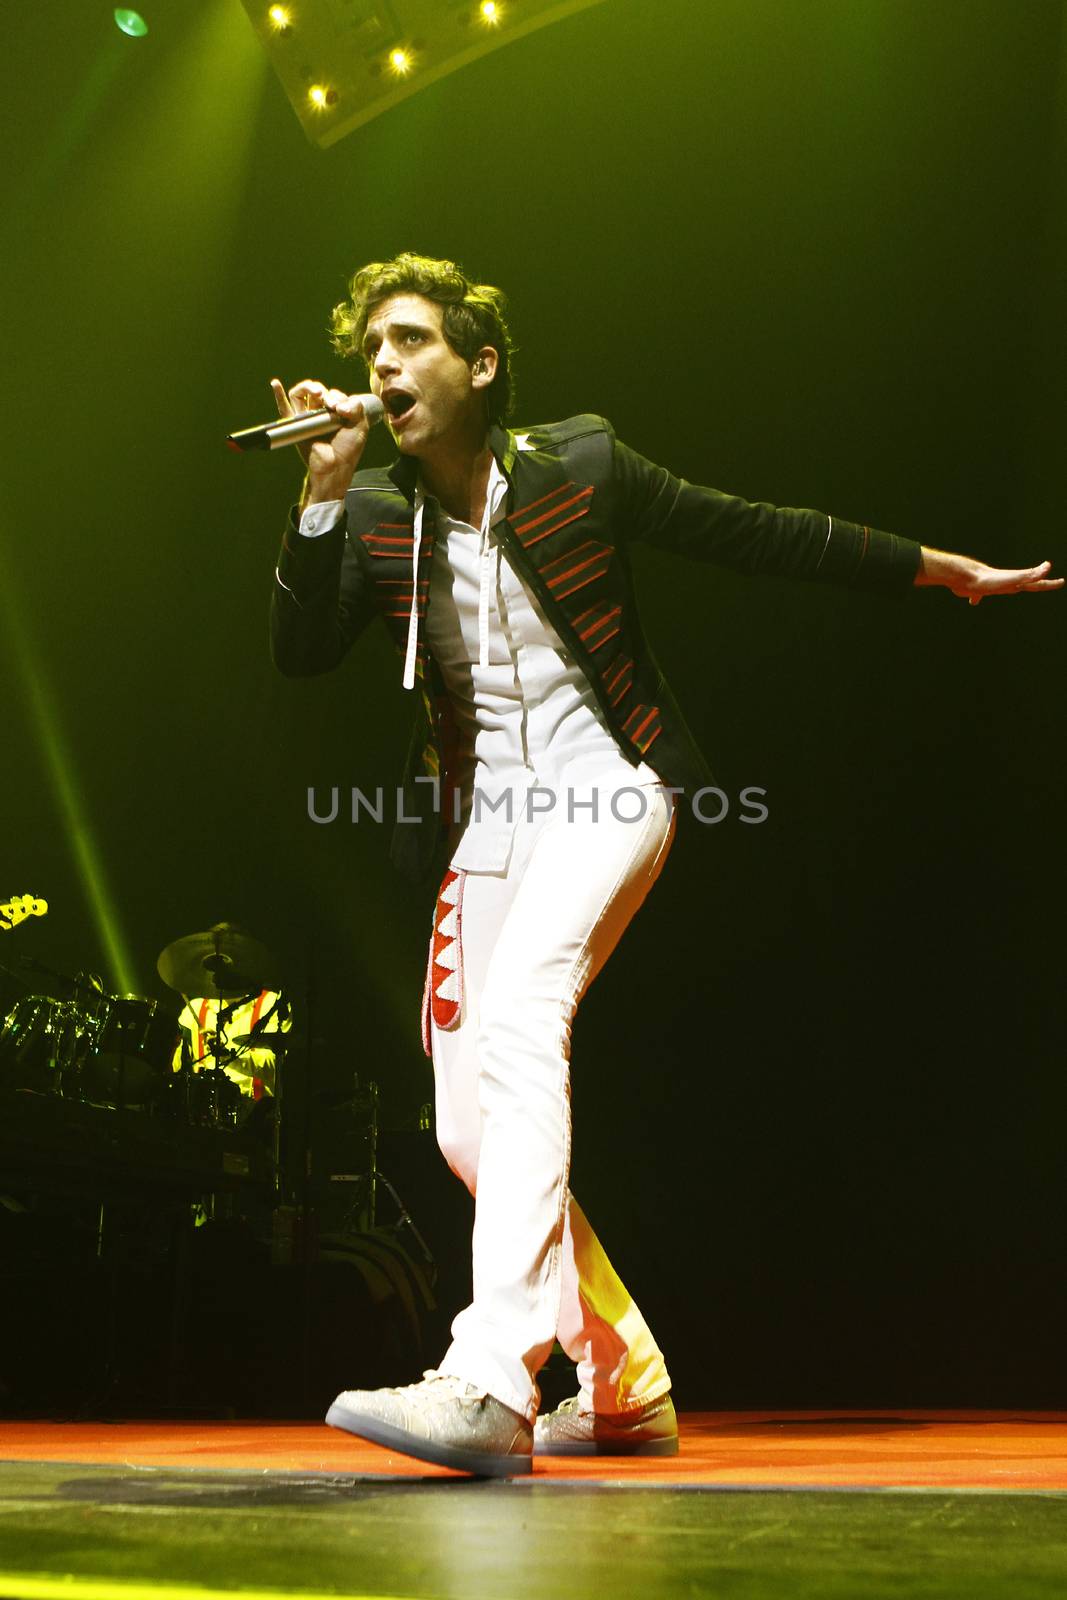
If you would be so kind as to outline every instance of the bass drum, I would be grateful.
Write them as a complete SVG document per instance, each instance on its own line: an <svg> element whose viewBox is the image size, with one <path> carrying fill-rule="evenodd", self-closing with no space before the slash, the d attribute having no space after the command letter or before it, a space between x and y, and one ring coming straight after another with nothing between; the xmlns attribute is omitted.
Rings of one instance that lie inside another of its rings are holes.
<svg viewBox="0 0 1067 1600"><path fill-rule="evenodd" d="M190 1071L186 1078L186 1118L191 1126L220 1128L235 1127L238 1123L242 1099L238 1086L220 1068L202 1068L195 1072Z"/></svg>
<svg viewBox="0 0 1067 1600"><path fill-rule="evenodd" d="M5 1018L0 1034L0 1087L75 1098L81 1098L81 1071L95 1044L98 1020L93 1012L71 1001L61 1001L45 996L26 996L19 999Z"/></svg>
<svg viewBox="0 0 1067 1600"><path fill-rule="evenodd" d="M138 996L105 996L102 1018L94 1051L86 1060L82 1072L83 1095L96 1103L117 1106L149 1106L161 1093L171 1071L172 1061L180 1033L178 1018L156 1001Z"/></svg>

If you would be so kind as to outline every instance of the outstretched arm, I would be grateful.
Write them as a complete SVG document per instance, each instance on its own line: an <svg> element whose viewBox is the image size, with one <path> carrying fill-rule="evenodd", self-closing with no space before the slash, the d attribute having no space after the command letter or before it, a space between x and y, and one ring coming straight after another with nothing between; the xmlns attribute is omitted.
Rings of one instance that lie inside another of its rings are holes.
<svg viewBox="0 0 1067 1600"><path fill-rule="evenodd" d="M999 569L972 558L925 547L921 551L920 564L914 580L915 586L944 586L974 606L987 596L1019 593L1052 591L1063 587L1065 579L1047 577L1052 564L1047 560L1029 569Z"/></svg>
<svg viewBox="0 0 1067 1600"><path fill-rule="evenodd" d="M633 536L658 547L719 564L744 573L803 578L855 587L898 591L915 586L943 586L974 604L989 595L1061 589L1065 579L1048 577L1050 561L1025 569L998 569L970 557L921 546L911 540L812 511L749 502L685 482L649 462L616 440L614 446L615 483Z"/></svg>

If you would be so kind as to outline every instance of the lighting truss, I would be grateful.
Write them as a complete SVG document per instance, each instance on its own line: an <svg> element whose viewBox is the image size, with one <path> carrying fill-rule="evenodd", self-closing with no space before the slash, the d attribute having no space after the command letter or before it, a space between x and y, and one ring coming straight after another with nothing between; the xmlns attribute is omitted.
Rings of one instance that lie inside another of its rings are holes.
<svg viewBox="0 0 1067 1600"><path fill-rule="evenodd" d="M458 5L443 0L241 0L310 141L325 148L429 84L516 39L603 0L474 0Z"/></svg>

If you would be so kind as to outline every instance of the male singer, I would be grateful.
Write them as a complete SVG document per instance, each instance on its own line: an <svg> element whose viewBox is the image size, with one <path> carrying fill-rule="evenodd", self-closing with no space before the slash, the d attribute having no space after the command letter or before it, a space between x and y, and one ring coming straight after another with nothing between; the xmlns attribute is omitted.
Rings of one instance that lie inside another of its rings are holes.
<svg viewBox="0 0 1067 1600"><path fill-rule="evenodd" d="M273 660L288 675L331 670L374 615L383 616L401 656L404 688L419 689L407 793L425 820L396 828L395 857L414 875L430 866L441 827L448 826L446 869L438 896L424 999L425 1030L435 1069L438 1142L451 1167L475 1195L472 1302L453 1322L452 1342L438 1368L406 1388L342 1393L327 1414L332 1424L407 1454L478 1474L527 1473L532 1453L671 1453L677 1449L677 1426L664 1358L570 1191L569 1036L577 1005L661 871L673 836L674 791L690 796L713 781L642 636L632 597L628 549L634 540L728 567L891 592L938 584L975 604L990 595L1058 589L1048 565L1006 571L816 512L753 504L684 482L627 449L597 415L509 433L510 345L500 290L471 283L453 263L406 254L361 268L333 318L336 348L364 360L400 455L390 471L357 471L369 428L359 396L312 380L273 389L282 416L327 407L339 425L331 437L304 446L306 488L284 537L272 607ZM578 1395L539 1419L536 1376L557 1338L577 1365Z"/></svg>

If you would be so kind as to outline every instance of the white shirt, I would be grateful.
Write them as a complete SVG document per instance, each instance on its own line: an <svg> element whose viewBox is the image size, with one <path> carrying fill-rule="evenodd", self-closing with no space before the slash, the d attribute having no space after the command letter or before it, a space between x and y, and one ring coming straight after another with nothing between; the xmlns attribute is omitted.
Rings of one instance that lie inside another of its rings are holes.
<svg viewBox="0 0 1067 1600"><path fill-rule="evenodd" d="M438 505L429 600L425 621L427 645L436 660L455 715L460 747L458 770L447 775L460 791L459 818L452 817L448 794L442 800L458 837L451 864L458 871L497 873L506 870L516 826L528 816L591 817L588 802L596 790L599 806L607 807L618 790L657 784L661 779L645 762L633 767L619 750L582 668L564 646L538 601L515 571L493 529L503 519L507 482L494 458L491 469L481 530L451 516ZM300 534L313 538L337 523L343 509L340 501L307 507L300 523ZM618 804L630 816L639 803L632 797ZM425 497L420 485L415 507L419 524ZM546 794L528 798L535 787L556 797L550 810Z"/></svg>

